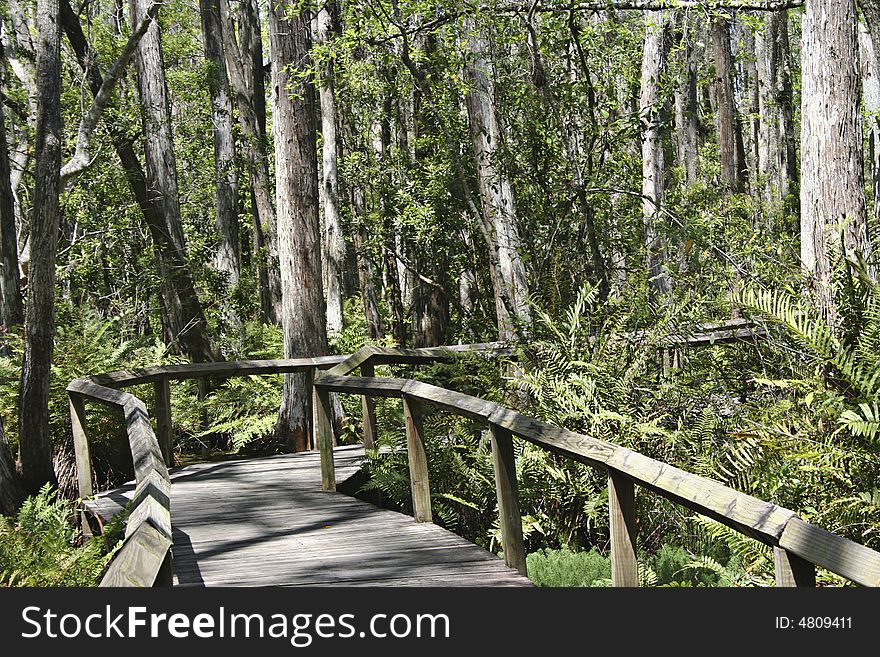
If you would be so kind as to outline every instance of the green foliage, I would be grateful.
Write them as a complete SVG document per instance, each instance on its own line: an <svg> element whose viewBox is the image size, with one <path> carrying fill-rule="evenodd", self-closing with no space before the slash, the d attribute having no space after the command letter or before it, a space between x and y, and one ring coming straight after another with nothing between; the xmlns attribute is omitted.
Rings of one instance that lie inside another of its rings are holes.
<svg viewBox="0 0 880 657"><path fill-rule="evenodd" d="M528 578L537 586L548 587L575 587L610 586L611 574L611 566L610 559L602 555L595 549L588 552L573 552L567 549L550 550L542 549L527 555Z"/></svg>
<svg viewBox="0 0 880 657"><path fill-rule="evenodd" d="M71 523L78 504L57 497L57 492L46 484L37 495L30 497L24 502L15 520L0 516L0 586L53 587L78 587L95 585L111 555L105 553L103 539L95 537L84 541Z"/></svg>

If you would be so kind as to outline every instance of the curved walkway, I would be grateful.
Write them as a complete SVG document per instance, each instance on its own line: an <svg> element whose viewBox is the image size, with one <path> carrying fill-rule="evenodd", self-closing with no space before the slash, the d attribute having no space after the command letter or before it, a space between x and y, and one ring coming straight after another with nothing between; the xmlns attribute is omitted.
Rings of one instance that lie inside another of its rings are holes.
<svg viewBox="0 0 880 657"><path fill-rule="evenodd" d="M436 525L414 522L412 517L378 507L342 493L321 491L320 453L306 453L184 466L172 471L173 564L174 584L184 586L527 586L531 583L489 552ZM357 475L363 452L362 445L335 448L336 473L340 486ZM133 485L100 494L92 506L105 518L117 513L131 497Z"/></svg>

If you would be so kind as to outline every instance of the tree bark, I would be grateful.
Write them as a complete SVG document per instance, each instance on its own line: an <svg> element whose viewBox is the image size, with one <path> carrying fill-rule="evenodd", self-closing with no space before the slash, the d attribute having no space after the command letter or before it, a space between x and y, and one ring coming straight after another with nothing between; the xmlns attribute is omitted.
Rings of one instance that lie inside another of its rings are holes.
<svg viewBox="0 0 880 657"><path fill-rule="evenodd" d="M15 197L11 180L10 160L3 107L0 107L0 323L8 328L23 324L24 320L24 312L20 282L15 214ZM0 45L0 64L5 63L5 53Z"/></svg>
<svg viewBox="0 0 880 657"><path fill-rule="evenodd" d="M719 17L714 19L711 25L715 66L715 84L717 103L717 121L722 181L731 192L738 193L745 191L747 169L741 124L737 111L733 77L734 73L730 37L730 26L727 19Z"/></svg>
<svg viewBox="0 0 880 657"><path fill-rule="evenodd" d="M689 18L685 18L680 30L681 47L679 51L679 79L675 94L675 107L676 141L678 162L685 174L685 180L688 185L693 185L697 180L697 161L700 137L698 86L698 68L696 27Z"/></svg>
<svg viewBox="0 0 880 657"><path fill-rule="evenodd" d="M861 110L861 73L859 64L858 23L855 0L808 0L803 20L802 63L801 191L801 259L807 287L820 311L833 322L837 316L832 286L833 261L841 255L839 229L843 227L843 247L847 256L860 251L867 259L869 246L866 228L867 215L864 182Z"/></svg>
<svg viewBox="0 0 880 657"><path fill-rule="evenodd" d="M880 60L875 49L875 45L866 27L861 24L859 33L863 76L863 88L864 106L867 123L870 180L873 193L873 217L880 220Z"/></svg>
<svg viewBox="0 0 880 657"><path fill-rule="evenodd" d="M261 286L261 308L264 316L269 322L277 323L281 322L281 287L278 256L276 217L272 197L266 129L265 95L261 25L256 0L244 0L239 4L238 27L239 42L235 40L236 22L226 0L221 0L221 12L224 18L223 31L225 53L230 85L234 93L242 138L241 143L249 173L255 228L255 241Z"/></svg>
<svg viewBox="0 0 880 657"><path fill-rule="evenodd" d="M36 160L34 187L34 206L31 227L31 252L25 320L25 346L20 388L19 413L19 443L22 474L26 491L34 495L44 483L56 483L52 462L52 440L49 431L48 402L55 327L55 265L60 217L60 181L62 138L60 91L61 76L59 10L58 0L37 0L36 83L37 87Z"/></svg>
<svg viewBox="0 0 880 657"><path fill-rule="evenodd" d="M22 487L20 478L16 470L12 453L9 447L2 419L0 417L0 514L11 516L17 512L25 496Z"/></svg>
<svg viewBox="0 0 880 657"><path fill-rule="evenodd" d="M235 145L233 137L233 112L226 67L223 39L223 29L219 0L200 0L199 4L204 45L205 57L210 67L209 84L213 130L215 173L215 219L219 243L216 258L217 270L225 275L230 286L234 288L239 284L241 272L240 243L238 217L237 181L235 165Z"/></svg>
<svg viewBox="0 0 880 657"><path fill-rule="evenodd" d="M366 236L364 224L366 220L366 209L363 189L356 187L351 190L351 201L357 224L354 234L354 240L357 257L359 286L367 329L367 333L370 339L377 340L383 339L385 335L376 295L373 270L369 255L366 251Z"/></svg>
<svg viewBox="0 0 880 657"><path fill-rule="evenodd" d="M176 161L172 136L168 96L165 77L159 24L155 20L141 40L135 58L139 92L142 108L147 191L148 197L163 220L161 241L168 241L168 247L158 247L164 255L170 251L174 260L163 264L161 298L163 326L166 343L173 345L196 362L217 360L217 354L201 304L196 295L191 275L186 264L186 249L178 194ZM130 0L129 5L132 24L139 24L149 5L148 0Z"/></svg>
<svg viewBox="0 0 880 657"><path fill-rule="evenodd" d="M334 83L334 61L327 53L320 63L319 82L319 93L321 112L322 157L323 241L323 271L327 308L327 330L329 334L337 334L343 330L343 291L342 287L346 248L341 222L339 198L337 128L337 116ZM317 14L317 44L326 45L334 36L334 22L338 20L336 2L328 2Z"/></svg>
<svg viewBox="0 0 880 657"><path fill-rule="evenodd" d="M661 128L661 114L663 101L661 95L661 80L667 66L667 53L665 44L670 20L669 11L649 12L645 17L646 27L641 74L640 113L642 125L642 151L643 175L642 179L643 217L649 281L652 297L667 301L672 295L672 281L667 271L668 263L668 248L664 237L663 216L661 209L663 204L665 167Z"/></svg>
<svg viewBox="0 0 880 657"><path fill-rule="evenodd" d="M513 190L500 162L499 145L502 137L494 107L494 85L491 76L487 42L471 23L469 30L468 59L465 68L465 76L470 85L466 98L466 104L482 210L481 215L486 246L496 254L497 264L492 277L494 286L499 339L503 341L519 339L531 320L528 298L529 292L524 265L520 254L521 242L517 222Z"/></svg>
<svg viewBox="0 0 880 657"><path fill-rule="evenodd" d="M326 319L322 280L320 227L319 214L314 88L309 79L301 74L311 66L309 51L311 47L310 18L308 8L291 15L287 6L281 4L270 8L269 21L273 68L274 127L276 164L276 198L279 254L282 288L282 321L285 357L320 356L327 352ZM305 374L286 375L276 434L295 452L308 449L311 423L311 390Z"/></svg>

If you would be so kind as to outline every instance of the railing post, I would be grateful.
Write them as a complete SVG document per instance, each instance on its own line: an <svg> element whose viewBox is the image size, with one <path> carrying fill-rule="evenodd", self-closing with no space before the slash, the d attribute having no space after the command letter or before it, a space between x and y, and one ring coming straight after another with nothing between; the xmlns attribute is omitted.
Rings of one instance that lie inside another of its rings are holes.
<svg viewBox="0 0 880 657"><path fill-rule="evenodd" d="M156 419L156 434L163 458L168 468L173 467L172 421L171 416L171 406L170 383L167 377L163 377L154 383L154 412Z"/></svg>
<svg viewBox="0 0 880 657"><path fill-rule="evenodd" d="M518 489L512 435L509 430L494 424L490 424L491 443L503 550L506 565L527 577L527 564L522 532L522 520L518 503Z"/></svg>
<svg viewBox="0 0 880 657"><path fill-rule="evenodd" d="M331 421L332 408L330 398L330 393L313 385L313 398L312 402L313 412L313 429L317 448L320 452L322 484L322 489L326 491L336 491L336 484L335 467L333 445L333 431Z"/></svg>
<svg viewBox="0 0 880 657"><path fill-rule="evenodd" d="M816 587L816 570L815 565L780 547L774 547L774 557L776 581L776 587Z"/></svg>
<svg viewBox="0 0 880 657"><path fill-rule="evenodd" d="M92 465L87 433L85 408L83 399L78 395L70 393L69 398L69 408L71 420L79 494L80 498L85 499L90 497L94 494ZM91 530L86 513L84 510L81 515L81 524L84 535L91 536Z"/></svg>
<svg viewBox="0 0 880 657"><path fill-rule="evenodd" d="M402 397L406 424L407 447L414 515L416 522L432 522L431 499L423 427L421 403L406 394Z"/></svg>
<svg viewBox="0 0 880 657"><path fill-rule="evenodd" d="M365 449L374 449L376 440L376 420L375 399L365 395L362 398L363 424L363 443ZM375 376L375 370L374 365L369 360L360 365L361 376L366 377L371 377Z"/></svg>
<svg viewBox="0 0 880 657"><path fill-rule="evenodd" d="M634 491L634 484L629 480L615 473L609 473L608 486L611 544L612 578L612 587L638 587L639 583L636 550L636 515Z"/></svg>

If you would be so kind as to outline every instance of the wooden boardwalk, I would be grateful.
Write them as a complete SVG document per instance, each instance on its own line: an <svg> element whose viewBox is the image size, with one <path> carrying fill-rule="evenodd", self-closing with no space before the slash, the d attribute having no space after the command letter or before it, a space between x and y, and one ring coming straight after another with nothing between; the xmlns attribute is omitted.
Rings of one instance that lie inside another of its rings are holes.
<svg viewBox="0 0 880 657"><path fill-rule="evenodd" d="M189 586L527 586L531 583L489 552L433 524L414 522L412 517L378 507L342 493L322 491L319 453L309 453L184 466L171 472L174 585ZM360 446L335 448L337 480L343 482L357 474L364 449ZM133 487L127 486L100 495L94 505L104 518L117 512L130 498Z"/></svg>

